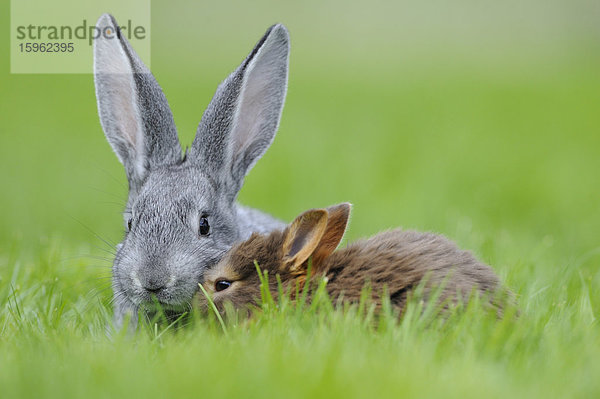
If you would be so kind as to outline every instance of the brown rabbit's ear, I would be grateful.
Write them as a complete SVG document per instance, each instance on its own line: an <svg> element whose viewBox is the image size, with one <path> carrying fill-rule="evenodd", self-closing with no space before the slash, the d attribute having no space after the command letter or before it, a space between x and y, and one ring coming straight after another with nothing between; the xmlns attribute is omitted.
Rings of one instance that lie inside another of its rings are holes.
<svg viewBox="0 0 600 399"><path fill-rule="evenodd" d="M326 229L317 247L313 253L312 261L316 268L336 249L342 239L347 227L351 209L351 203L342 203L327 208L328 217Z"/></svg>
<svg viewBox="0 0 600 399"><path fill-rule="evenodd" d="M319 244L326 230L328 218L328 212L324 209L313 209L305 212L298 216L288 227L285 236L283 244L284 262L291 270L296 270L311 256Z"/></svg>

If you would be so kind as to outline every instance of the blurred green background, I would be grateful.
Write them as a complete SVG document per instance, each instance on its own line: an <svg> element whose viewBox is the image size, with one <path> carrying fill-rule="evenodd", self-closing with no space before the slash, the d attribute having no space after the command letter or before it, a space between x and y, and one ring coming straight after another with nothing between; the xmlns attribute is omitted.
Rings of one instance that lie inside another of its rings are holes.
<svg viewBox="0 0 600 399"><path fill-rule="evenodd" d="M289 221L302 210L344 201L355 204L348 240L398 226L444 233L492 265L517 294L522 315L518 321L483 324L467 320L449 333L414 329L408 321L388 336L353 328L351 319L327 329L314 317L315 327L282 323L238 331L230 341L200 328L184 338L138 340L139 346L102 341L108 311L110 258L101 239L117 243L123 235L122 209L128 192L124 172L105 139L99 123L92 75L10 75L9 70L9 1L1 1L0 20L6 28L0 44L0 242L0 377L9 394L35 397L52 392L58 397L103 396L103 387L122 393L156 395L168 391L243 394L249 386L255 395L285 391L294 397L323 392L401 392L455 396L593 396L598 394L600 291L600 1L559 1L328 1L231 3L182 1L152 2L152 70L171 104L182 144L190 145L199 121L219 82L239 64L270 24L281 21L289 28L292 44L288 95L280 128L273 145L248 176L239 200ZM198 360L209 360L201 375L193 373ZM365 368L372 371L365 384L360 378ZM300 372L284 365L300 362ZM298 375L309 383L298 383Z"/></svg>
<svg viewBox="0 0 600 399"><path fill-rule="evenodd" d="M198 122L218 83L239 63L270 24L281 21L290 29L292 44L289 89L282 122L274 144L249 175L239 200L288 220L303 209L349 200L355 205L350 238L399 225L445 232L455 237L457 226L468 227L492 238L505 231L512 238L524 234L558 243L574 257L597 245L600 151L600 23L600 4L586 1L547 1L375 2L311 1L299 3L269 2L226 4L178 1L152 4L152 69L171 104L183 145L190 145ZM31 246L56 234L76 243L94 240L83 224L101 236L117 242L123 231L119 213L126 197L126 181L120 165L106 142L98 121L92 75L9 75L8 59L3 57L1 81L0 196L0 241L16 238ZM8 37L4 37L3 53L7 55Z"/></svg>

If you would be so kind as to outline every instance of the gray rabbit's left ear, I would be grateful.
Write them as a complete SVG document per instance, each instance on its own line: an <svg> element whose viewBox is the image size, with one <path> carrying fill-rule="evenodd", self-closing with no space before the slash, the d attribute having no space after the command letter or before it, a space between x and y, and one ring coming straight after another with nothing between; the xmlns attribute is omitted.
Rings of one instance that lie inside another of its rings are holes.
<svg viewBox="0 0 600 399"><path fill-rule="evenodd" d="M219 86L200 123L188 159L199 166L208 174L227 187L227 194L231 200L235 199L245 176L271 144L277 131L283 107L287 88L289 49L289 36L285 27L280 24L270 27L252 51L237 69Z"/></svg>
<svg viewBox="0 0 600 399"><path fill-rule="evenodd" d="M164 94L154 77L135 52L129 43L120 32L117 21L110 14L104 14L99 19L96 26L102 34L94 40L94 77L100 121L108 141L125 168L131 189L135 192L141 185L149 170L160 165L175 163L181 160L181 150L172 114Z"/></svg>

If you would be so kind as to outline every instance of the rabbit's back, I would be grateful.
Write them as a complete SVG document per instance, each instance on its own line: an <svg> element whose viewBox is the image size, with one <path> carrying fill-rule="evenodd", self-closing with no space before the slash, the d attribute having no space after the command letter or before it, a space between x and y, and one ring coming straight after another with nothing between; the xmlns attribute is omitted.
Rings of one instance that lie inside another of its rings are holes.
<svg viewBox="0 0 600 399"><path fill-rule="evenodd" d="M454 243L441 235L399 229L384 232L367 239L360 240L334 253L327 259L325 267L327 271L328 282L327 286L332 299L342 295L345 300L358 301L363 287L368 283L376 299L386 290L390 297L393 305L403 308L410 292L415 289L426 277L425 296L436 287L443 287L441 299L455 298L458 292L465 301L474 289L483 294L492 294L500 285L499 279L490 267L480 262L468 251L462 250Z"/></svg>

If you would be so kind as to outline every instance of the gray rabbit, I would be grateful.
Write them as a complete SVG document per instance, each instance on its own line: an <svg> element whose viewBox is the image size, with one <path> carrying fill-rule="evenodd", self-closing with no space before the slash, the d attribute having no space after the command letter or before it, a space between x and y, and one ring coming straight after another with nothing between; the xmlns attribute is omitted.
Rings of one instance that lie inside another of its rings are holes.
<svg viewBox="0 0 600 399"><path fill-rule="evenodd" d="M114 326L120 329L129 313L131 326L137 325L137 310L156 299L167 309L177 312L191 303L206 268L216 263L234 242L246 239L254 232L265 233L285 227L282 222L262 212L240 205L235 201L245 176L272 143L278 127L287 89L289 46L288 32L283 25L274 25L269 29L242 63L219 87L203 115L191 148L183 156L172 114L160 86L123 35L102 35L94 41L94 72L96 93L101 124L109 143L125 168L129 186L129 194L124 216L126 231L124 239L118 246L113 266ZM119 32L117 21L109 14L103 14L95 25L102 31Z"/></svg>

